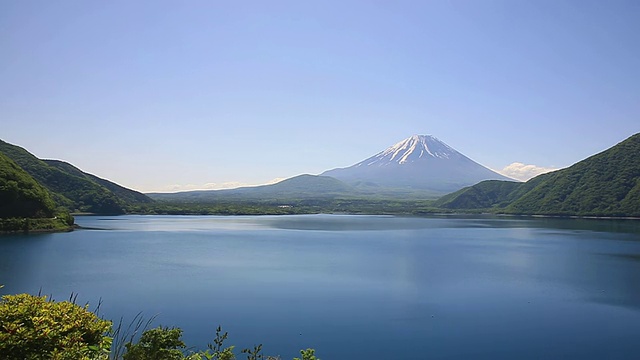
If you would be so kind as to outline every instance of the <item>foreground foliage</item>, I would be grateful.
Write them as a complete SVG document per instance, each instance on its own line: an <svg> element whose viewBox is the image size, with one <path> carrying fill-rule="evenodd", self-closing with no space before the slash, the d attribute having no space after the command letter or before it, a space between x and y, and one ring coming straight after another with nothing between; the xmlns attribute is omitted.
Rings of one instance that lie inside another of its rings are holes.
<svg viewBox="0 0 640 360"><path fill-rule="evenodd" d="M222 332L221 326L216 329L216 335L206 351L192 352L185 355L184 350L186 347L185 343L181 340L182 330L178 328L159 327L145 331L137 343L130 342L125 345L127 352L123 355L123 360L235 360L234 346L225 347L225 342L228 337L228 332ZM240 350L247 360L280 360L280 356L270 356L262 354L262 344L258 344L251 348L247 348ZM300 350L301 358L295 358L292 360L321 360L315 356L315 349Z"/></svg>
<svg viewBox="0 0 640 360"><path fill-rule="evenodd" d="M63 359L107 359L111 343L111 338L105 335L111 328L111 322L99 318L85 307L81 307L69 301L57 302L50 301L44 296L34 296L25 294L3 296L0 305L0 358L10 360Z"/></svg>
<svg viewBox="0 0 640 360"><path fill-rule="evenodd" d="M0 360L105 360L109 359L136 360L235 360L234 346L224 346L229 334L218 327L212 344L204 351L186 351L186 345L182 340L182 330L178 328L159 327L145 330L136 342L134 334L123 334L131 339L123 345L113 345L120 329L113 330L111 321L101 319L86 306L82 307L70 301L54 302L43 296L35 296L27 294L4 295L0 303ZM262 353L262 343L253 347L241 350L248 360L280 360L279 356L267 356ZM301 350L301 357L293 360L318 360L313 349Z"/></svg>

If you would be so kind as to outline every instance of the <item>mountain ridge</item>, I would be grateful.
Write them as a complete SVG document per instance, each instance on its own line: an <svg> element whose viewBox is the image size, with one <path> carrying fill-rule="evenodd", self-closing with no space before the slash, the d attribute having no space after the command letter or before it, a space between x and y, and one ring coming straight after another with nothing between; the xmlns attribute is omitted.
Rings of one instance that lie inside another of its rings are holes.
<svg viewBox="0 0 640 360"><path fill-rule="evenodd" d="M306 174L302 174L281 181L274 184L218 190L197 190L174 193L147 193L152 199L161 200L181 201L194 200L204 202L210 202L216 200L222 201L235 200L276 200L279 198L283 200L292 199L333 198L337 196L347 196L352 194L356 191L350 186L334 178L323 176Z"/></svg>
<svg viewBox="0 0 640 360"><path fill-rule="evenodd" d="M147 198L148 202L153 201L143 194L120 186L107 180L83 172L71 164L56 160L41 160L22 147L0 140L0 152L12 160L38 182L48 190L57 206L63 206L71 212L84 212L106 214L121 214L126 213L126 208L141 202L131 200L132 193L137 193L139 197ZM117 191L115 193L107 188L111 187Z"/></svg>
<svg viewBox="0 0 640 360"><path fill-rule="evenodd" d="M487 211L495 213L564 216L640 216L640 132L606 150L582 160L567 168L537 176L524 183L512 181L486 180L440 197L435 202L421 203L418 213L433 213L440 209L446 211ZM62 206L72 211L84 211L105 214L122 214L128 209L145 212L163 211L162 207L155 209L144 205L154 201L145 195L87 173L64 161L39 159L21 147L9 144L0 140L0 164L5 171L0 186L2 205L10 204L16 197L27 195L25 209L29 207L28 196L40 194L42 212L34 209L33 216L48 217L55 211L47 197L51 197L58 207ZM292 203L312 205L321 210L325 204L341 204L335 209L357 209L355 204L365 204L370 211L390 202L398 209L404 209L411 200L428 200L426 191L407 188L395 188L365 181L347 182L329 176L302 174L274 184L235 189L194 191L170 194L149 194L161 200L182 201L187 203L254 202L273 205ZM466 157L433 136L412 136L359 163L361 167L377 169L396 169L427 161L441 161Z"/></svg>

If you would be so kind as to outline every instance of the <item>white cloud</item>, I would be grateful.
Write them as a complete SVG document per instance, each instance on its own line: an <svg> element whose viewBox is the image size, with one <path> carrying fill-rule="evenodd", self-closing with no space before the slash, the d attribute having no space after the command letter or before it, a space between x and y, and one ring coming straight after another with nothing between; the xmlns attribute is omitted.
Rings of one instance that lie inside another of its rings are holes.
<svg viewBox="0 0 640 360"><path fill-rule="evenodd" d="M501 174L511 178L523 181L526 181L532 178L541 174L553 171L558 170L557 168L549 167L542 167L535 165L529 164L529 165L517 162L511 164L498 171Z"/></svg>
<svg viewBox="0 0 640 360"><path fill-rule="evenodd" d="M232 189L242 187L247 187L265 185L269 185L274 184L286 179L287 178L276 178L262 184L252 184L241 182L234 181L218 183L192 184L176 184L170 185L156 191L146 191L149 192L177 192L199 190L217 190Z"/></svg>
<svg viewBox="0 0 640 360"><path fill-rule="evenodd" d="M288 178L284 178L280 177L278 178L273 179L266 183L265 184L265 185L269 185L273 184L278 183Z"/></svg>

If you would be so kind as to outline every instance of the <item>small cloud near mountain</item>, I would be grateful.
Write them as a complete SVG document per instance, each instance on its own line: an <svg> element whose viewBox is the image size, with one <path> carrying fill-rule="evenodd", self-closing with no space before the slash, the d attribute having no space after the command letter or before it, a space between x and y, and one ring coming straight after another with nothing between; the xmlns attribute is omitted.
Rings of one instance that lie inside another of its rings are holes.
<svg viewBox="0 0 640 360"><path fill-rule="evenodd" d="M170 185L157 192L179 192L183 191L204 190L220 190L233 189L243 187L251 187L263 185L269 185L274 184L286 179L287 178L276 178L262 184L251 184L240 182L231 181L231 182L214 183L196 184L176 184Z"/></svg>
<svg viewBox="0 0 640 360"><path fill-rule="evenodd" d="M547 173L553 171L558 170L558 168L548 167L541 167L536 165L530 164L524 164L519 162L515 162L511 164L498 171L501 174L511 178L523 181L527 181L532 178L541 174Z"/></svg>

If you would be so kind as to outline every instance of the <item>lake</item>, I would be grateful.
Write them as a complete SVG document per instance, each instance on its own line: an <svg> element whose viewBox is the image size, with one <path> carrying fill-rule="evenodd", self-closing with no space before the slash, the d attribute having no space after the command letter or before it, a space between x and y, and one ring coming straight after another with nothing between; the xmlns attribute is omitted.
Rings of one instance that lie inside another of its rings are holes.
<svg viewBox="0 0 640 360"><path fill-rule="evenodd" d="M236 345L238 349L263 342L265 353L291 359L303 348L312 347L323 360L368 359L638 359L640 352L640 223L632 220L599 220L468 217L409 218L385 216L303 215L295 216L77 216L77 223L86 228L69 233L0 236L0 293L41 292L62 301L75 293L80 303L90 302L90 308L102 301L100 312L106 319L130 321L139 311L148 318L157 315L153 324L182 327L186 344L204 349L220 324L229 334L228 345Z"/></svg>

